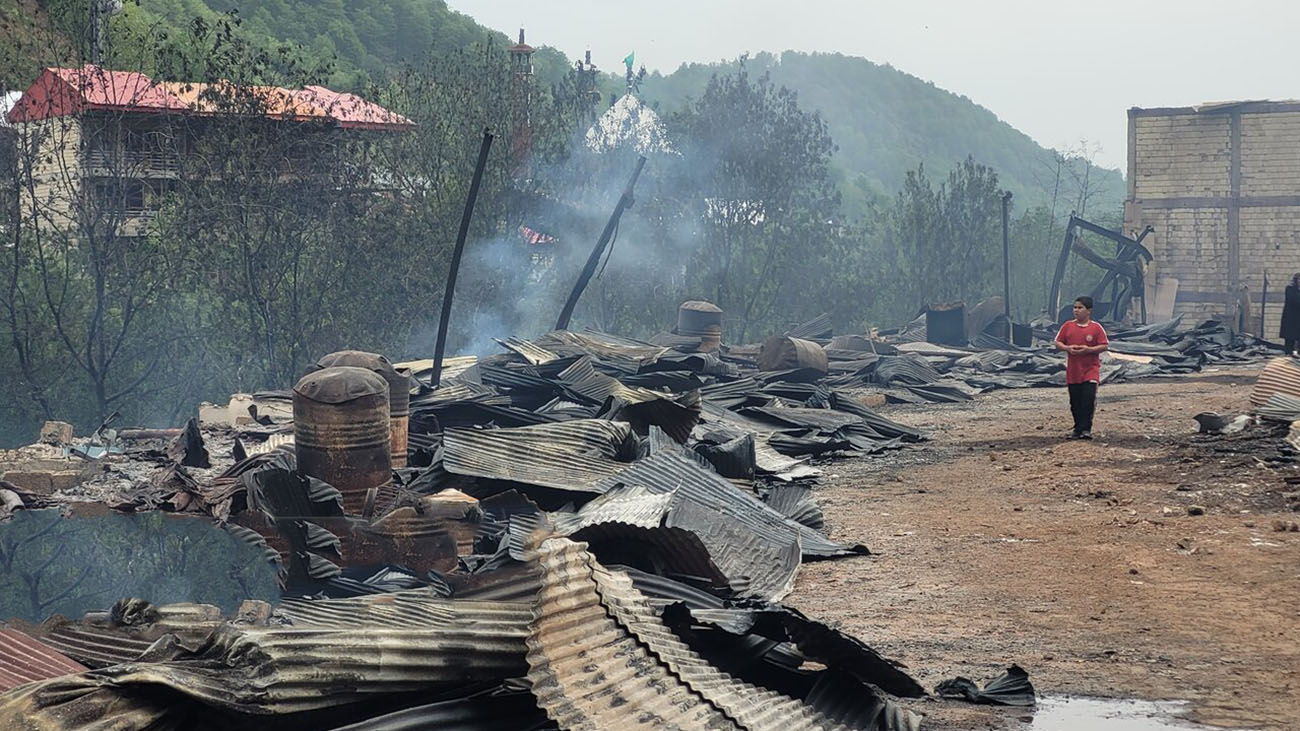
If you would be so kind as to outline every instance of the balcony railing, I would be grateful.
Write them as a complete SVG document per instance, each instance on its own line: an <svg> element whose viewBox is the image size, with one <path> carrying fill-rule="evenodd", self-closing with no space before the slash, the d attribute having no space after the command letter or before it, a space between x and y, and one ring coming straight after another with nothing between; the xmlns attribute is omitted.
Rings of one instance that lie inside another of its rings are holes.
<svg viewBox="0 0 1300 731"><path fill-rule="evenodd" d="M173 177L178 173L180 158L176 153L157 151L129 151L121 152L91 149L83 154L83 165L90 174L115 177Z"/></svg>

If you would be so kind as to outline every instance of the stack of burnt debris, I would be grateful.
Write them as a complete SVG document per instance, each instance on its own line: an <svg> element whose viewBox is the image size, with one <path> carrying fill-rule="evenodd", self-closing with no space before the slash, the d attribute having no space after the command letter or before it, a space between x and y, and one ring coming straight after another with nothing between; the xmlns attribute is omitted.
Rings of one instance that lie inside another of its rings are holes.
<svg viewBox="0 0 1300 731"><path fill-rule="evenodd" d="M878 341L861 336L826 336L815 341L823 346L829 360L830 382L843 387L850 384L881 387L889 402L917 403L966 401L978 393L994 389L1062 386L1065 382L1065 357L1051 346L1059 326L1049 321L1025 326L1024 345L1016 345L1006 339L1007 324L994 319L981 329L962 329L961 311L950 308L939 313L957 312L955 323L944 323L942 318L921 316L907 327L887 333ZM1235 333L1218 321L1206 321L1194 327L1184 327L1181 315L1171 320L1146 326L1106 325L1111 347L1102 357L1101 382L1106 383L1156 376L1181 375L1216 366L1259 362L1280 353L1279 346L1247 334ZM937 338L930 337L930 325L943 322L946 331Z"/></svg>
<svg viewBox="0 0 1300 731"><path fill-rule="evenodd" d="M432 379L432 361L393 364L378 355L346 351L325 357L290 390L236 397L228 407L207 407L182 430L124 433L101 428L91 445L56 435L27 456L57 463L58 484L11 470L0 487L0 559L20 552L26 604L0 612L22 617L0 636L0 725L18 729L145 728L405 729L410 728L919 728L919 717L897 701L927 694L904 669L857 640L782 605L803 561L864 556L867 547L831 538L812 488L820 460L891 450L927 437L875 410L882 403L964 401L987 389L1059 384L1065 360L1048 345L1017 347L981 329L958 345L929 343L913 329L890 335L834 335L825 315L752 346L722 347L722 312L707 302L684 304L674 331L641 341L593 332L556 331L532 340L505 339L498 355L449 359ZM1209 324L1185 331L1175 322L1113 333L1104 379L1176 373L1265 353L1267 346ZM997 692L977 696L1033 704L1033 691L1020 671L996 680ZM93 522L94 541L59 532Z"/></svg>
<svg viewBox="0 0 1300 731"><path fill-rule="evenodd" d="M831 349L791 335L775 338L754 353L722 353L707 332L680 350L601 334L560 331L531 341L506 340L501 355L448 362L435 389L428 386L429 363L391 364L383 356L349 351L326 356L289 391L248 396L247 418L228 418L237 408L207 408L208 421L110 446L69 484L42 490L6 481L0 487L11 543L30 549L29 584L76 556L81 562L45 584L60 591L32 607L62 606L74 592L100 612L11 621L0 642L0 725L15 729L104 729L713 728L917 729L921 717L898 702L928 695L903 667L858 640L781 605L803 561L866 556L865 545L831 539L810 485L813 457L870 453L926 438L868 407L862 376L845 368L831 376ZM114 543L119 526L95 522L98 537L43 544L68 525L91 520L127 521L146 530ZM128 588L125 577L143 566L143 552L164 556L155 583ZM190 578L181 597L159 590L179 573ZM85 448L65 445L62 460L86 460ZM183 539L167 543L163 524L183 526ZM206 604L212 584L238 587ZM268 575L279 588L268 594L257 581ZM101 552L76 554L77 540ZM1027 680L1020 701L1033 703Z"/></svg>

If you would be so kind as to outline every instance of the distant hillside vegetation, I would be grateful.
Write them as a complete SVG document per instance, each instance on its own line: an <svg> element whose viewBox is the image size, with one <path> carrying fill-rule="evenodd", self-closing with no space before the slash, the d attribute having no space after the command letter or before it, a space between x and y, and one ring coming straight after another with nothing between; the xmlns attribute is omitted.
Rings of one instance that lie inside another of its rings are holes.
<svg viewBox="0 0 1300 731"><path fill-rule="evenodd" d="M318 62L333 62L334 74L326 81L336 88L359 88L369 75L407 63L420 64L431 56L447 55L488 40L502 48L516 42L513 37L477 24L471 17L449 9L443 0L386 0L379 2L332 0L148 0L128 2L121 13L111 19L111 61L116 67L149 70L151 60L142 45L180 37L197 17L209 22L232 11L239 16L239 32L267 49L286 44L301 47L303 57ZM0 82L19 88L29 83L41 66L66 63L74 43L85 49L88 37L89 0L0 0ZM559 51L540 47L533 60L538 80L549 85L566 72L568 61Z"/></svg>
<svg viewBox="0 0 1300 731"><path fill-rule="evenodd" d="M744 61L751 75L769 71L774 82L798 91L800 105L818 110L827 121L838 148L837 160L850 202L856 193L892 195L901 186L905 173L923 162L932 179L942 179L952 167L969 156L996 169L1003 184L1017 196L1017 206L1039 203L1050 195L1055 166L1053 152L998 118L993 112L967 99L892 67L856 57L822 53L810 54L787 51L779 56L763 53ZM711 75L733 69L737 62L684 65L670 75L650 74L642 85L645 98L665 111L700 93ZM1112 210L1123 204L1124 184L1120 171L1092 168L1090 184L1099 190L1088 209Z"/></svg>
<svg viewBox="0 0 1300 731"><path fill-rule="evenodd" d="M942 180L954 166L969 156L996 169L1002 185L1015 193L1017 208L1048 202L1056 170L1055 154L969 99L886 65L839 54L786 52L779 55L763 53L744 61L751 74L770 73L774 82L797 91L801 105L818 110L827 121L838 150L835 163L848 214L861 214L870 200L891 197L901 186L905 173L923 162L932 180ZM334 70L325 83L342 90L361 89L371 75L399 65L457 52L486 40L506 47L515 39L477 24L472 17L449 9L443 0L147 0L138 4L131 2L112 20L113 65L148 69L149 60L140 48L142 38L179 37L197 16L210 21L227 12L238 11L241 33L269 48L286 43L298 47L308 59L332 63ZM41 65L61 62L72 42L84 42L88 0L0 0L0 81L23 89ZM735 69L737 61L685 65L668 75L650 74L641 87L643 97L664 112L675 110L702 93L710 76ZM1113 214L1121 205L1125 189L1120 171L1093 168L1088 172L1093 193L1087 211ZM570 64L563 53L544 46L547 39L530 36L538 84L548 85L560 79ZM622 74L607 74L602 87L613 95L622 91ZM52 17L59 42L49 43L52 33L36 31ZM595 59L606 68L621 69L617 59ZM1072 203L1060 202L1057 215L1067 213ZM1077 160L1072 164L1076 173L1084 166Z"/></svg>

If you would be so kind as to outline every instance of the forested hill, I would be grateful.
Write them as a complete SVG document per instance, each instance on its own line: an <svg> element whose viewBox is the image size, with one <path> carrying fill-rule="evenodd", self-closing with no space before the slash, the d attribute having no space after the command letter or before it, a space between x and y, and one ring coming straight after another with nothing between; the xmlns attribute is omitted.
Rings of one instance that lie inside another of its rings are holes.
<svg viewBox="0 0 1300 731"><path fill-rule="evenodd" d="M797 91L801 105L821 111L839 148L835 164L849 213L861 213L866 199L893 196L907 172L923 162L931 178L941 181L952 167L969 156L996 169L1003 185L1017 194L1017 206L1045 202L1051 195L1059 170L1053 153L972 101L887 65L840 54L786 52L780 55L763 53L744 61L752 75L770 72L775 82ZM113 57L117 65L147 64L138 47L167 34L179 37L196 16L209 21L228 11L238 11L241 32L267 45L291 43L310 59L332 62L334 70L325 81L338 89L361 89L370 75L403 64L464 49L484 40L507 46L513 39L477 24L471 17L449 9L442 0L148 0L130 4L112 21ZM43 58L61 45L29 29L47 17L67 36L85 32L88 0L0 0L0 27L12 41L0 42L0 81L21 88L40 66L59 60ZM734 69L735 62L685 65L669 75L649 74L642 86L642 95L662 111L671 111L700 94L712 74ZM1090 168L1088 211L1116 211L1125 190L1119 171ZM557 81L570 64L562 52L545 47L546 38L529 37L527 41L541 49L533 58L539 84ZM1086 166L1075 160L1062 175L1079 175ZM620 71L618 59L595 59L605 68ZM606 89L620 91L623 82L611 74ZM582 49L562 49L575 55Z"/></svg>
<svg viewBox="0 0 1300 731"><path fill-rule="evenodd" d="M1017 196L1017 204L1035 205L1051 195L1056 172L1054 153L971 100L899 70L857 57L824 53L809 54L787 51L779 56L763 53L744 61L751 75L769 71L774 82L798 91L800 105L818 110L826 120L838 149L836 163L845 180L849 203L856 192L891 195L901 186L905 173L923 163L931 178L942 179L952 167L969 156L996 169L1003 184ZM646 98L666 111L701 92L711 75L734 67L738 62L684 65L670 75L650 74L641 86ZM1120 171L1092 168L1089 173L1097 194L1088 203L1089 209L1112 210L1123 204L1124 184ZM1071 169L1077 175L1083 168L1077 159ZM1117 110L1117 124L1123 124L1122 114Z"/></svg>

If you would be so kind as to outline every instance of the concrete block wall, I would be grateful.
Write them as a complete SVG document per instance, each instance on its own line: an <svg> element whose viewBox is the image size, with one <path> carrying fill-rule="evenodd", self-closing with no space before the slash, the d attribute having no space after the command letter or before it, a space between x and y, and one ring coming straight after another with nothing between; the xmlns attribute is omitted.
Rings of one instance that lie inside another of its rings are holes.
<svg viewBox="0 0 1300 731"><path fill-rule="evenodd" d="M1265 336L1276 337L1283 290L1293 273L1300 272L1300 103L1243 102L1199 108L1133 109L1129 111L1129 204L1126 208L1126 228L1135 232L1150 224L1155 230L1145 240L1156 259L1148 270L1148 294L1161 276L1179 279L1179 293L1174 309L1193 319L1235 313L1236 293L1241 284L1247 286L1256 316L1260 310L1264 278L1269 280L1268 302L1264 306Z"/></svg>
<svg viewBox="0 0 1300 731"><path fill-rule="evenodd" d="M1230 132L1227 118L1181 115L1164 117L1140 117L1136 119L1136 151L1139 163L1134 179L1138 199L1150 199L1195 196L1228 196L1230 192Z"/></svg>

